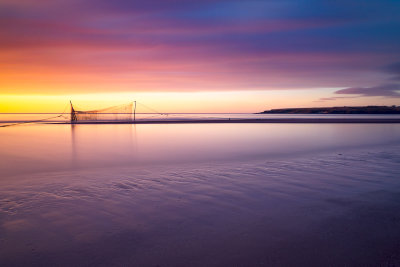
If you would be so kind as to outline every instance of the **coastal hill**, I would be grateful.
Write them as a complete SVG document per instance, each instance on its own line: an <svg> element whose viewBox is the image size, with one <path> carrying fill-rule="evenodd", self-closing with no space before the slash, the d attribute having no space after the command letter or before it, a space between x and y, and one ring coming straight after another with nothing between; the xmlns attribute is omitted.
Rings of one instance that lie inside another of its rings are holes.
<svg viewBox="0 0 400 267"><path fill-rule="evenodd" d="M273 109L264 111L258 114L400 114L400 106L373 106L353 107L349 107L343 106L345 107L331 107L309 108L295 108Z"/></svg>

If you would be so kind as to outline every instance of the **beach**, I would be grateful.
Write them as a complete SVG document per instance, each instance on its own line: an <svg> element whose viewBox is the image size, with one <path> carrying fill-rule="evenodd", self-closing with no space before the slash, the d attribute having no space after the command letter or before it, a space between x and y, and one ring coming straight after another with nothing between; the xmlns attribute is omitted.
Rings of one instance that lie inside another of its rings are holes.
<svg viewBox="0 0 400 267"><path fill-rule="evenodd" d="M400 231L400 183L398 176L400 165L400 127L394 124L236 124L156 125L69 125L35 125L4 128L0 168L3 174L0 181L0 261L3 266L322 266L395 266L399 265ZM19 147L19 153L13 152L14 147ZM13 167L24 165L24 169ZM190 140L181 136L191 136Z"/></svg>
<svg viewBox="0 0 400 267"><path fill-rule="evenodd" d="M130 1L80 0L68 1L0 0L1 33L0 140L0 267L342 267L400 267L400 1L302 1L172 0Z"/></svg>

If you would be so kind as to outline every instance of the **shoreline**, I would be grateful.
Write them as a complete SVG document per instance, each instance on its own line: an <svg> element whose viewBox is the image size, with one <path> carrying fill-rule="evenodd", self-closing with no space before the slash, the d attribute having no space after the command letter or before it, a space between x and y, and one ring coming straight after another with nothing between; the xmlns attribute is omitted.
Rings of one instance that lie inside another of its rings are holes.
<svg viewBox="0 0 400 267"><path fill-rule="evenodd" d="M188 120L155 120L139 121L141 120L135 122L131 121L91 121L71 123L69 122L65 122L53 123L56 124L117 124L187 124L210 123L372 123L376 124L385 123L400 123L400 119L375 119L369 118L363 119L357 118L353 119L351 118L347 119L339 118L341 119L329 118L330 119L324 118L270 118L266 119L210 119L198 120L194 119Z"/></svg>
<svg viewBox="0 0 400 267"><path fill-rule="evenodd" d="M6 121L0 122L0 128L28 124L43 124L76 125L113 124L111 125L120 124L130 124L134 125L139 124L244 124L248 123L253 124L275 124L273 123L282 124L396 124L400 123L400 118L383 118L379 119L373 118L300 118L267 118L265 119L198 119L176 120L137 120L136 122L132 121L80 121L73 123L69 121L17 121Z"/></svg>

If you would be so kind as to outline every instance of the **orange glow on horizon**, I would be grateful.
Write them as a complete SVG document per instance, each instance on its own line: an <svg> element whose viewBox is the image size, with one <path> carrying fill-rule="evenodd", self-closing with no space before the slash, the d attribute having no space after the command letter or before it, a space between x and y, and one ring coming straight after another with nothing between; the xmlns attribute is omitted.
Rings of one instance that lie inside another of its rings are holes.
<svg viewBox="0 0 400 267"><path fill-rule="evenodd" d="M78 94L50 96L48 95L0 95L0 113L60 113L69 108L69 99L78 107L84 110L98 109L110 106L122 104L135 100L153 109L163 113L254 113L276 108L299 107L340 106L358 106L367 105L372 101L380 105L396 105L395 100L390 103L385 99L378 97L368 97L343 99L331 101L314 101L319 98L327 95L314 90L281 90L277 91L258 91L202 92L172 93L121 93L109 94L105 93L99 94ZM153 111L139 106L137 112L140 113L152 113Z"/></svg>

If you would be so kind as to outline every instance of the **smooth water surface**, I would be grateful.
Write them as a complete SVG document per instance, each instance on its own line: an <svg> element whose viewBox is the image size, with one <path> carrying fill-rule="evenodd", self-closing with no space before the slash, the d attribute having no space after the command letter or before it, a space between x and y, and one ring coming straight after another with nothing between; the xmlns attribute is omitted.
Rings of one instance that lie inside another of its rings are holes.
<svg viewBox="0 0 400 267"><path fill-rule="evenodd" d="M187 124L181 125L26 125L0 129L0 266L7 266L397 266L400 262L400 134L399 124Z"/></svg>
<svg viewBox="0 0 400 267"><path fill-rule="evenodd" d="M137 113L135 117L137 121L150 121L154 120L169 121L207 120L242 119L313 119L317 118L324 119L400 119L400 114L266 114L244 113ZM23 122L42 120L41 123L64 123L70 121L70 114L66 112L62 114L58 113L0 113L0 126L2 125ZM102 121L129 120L133 120L133 114L128 115L124 113L119 115L116 113L101 114L97 121ZM57 116L62 115L61 118Z"/></svg>

